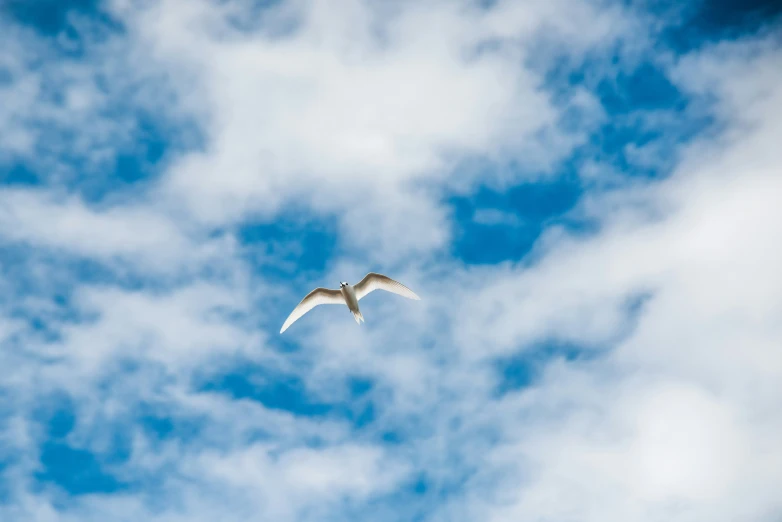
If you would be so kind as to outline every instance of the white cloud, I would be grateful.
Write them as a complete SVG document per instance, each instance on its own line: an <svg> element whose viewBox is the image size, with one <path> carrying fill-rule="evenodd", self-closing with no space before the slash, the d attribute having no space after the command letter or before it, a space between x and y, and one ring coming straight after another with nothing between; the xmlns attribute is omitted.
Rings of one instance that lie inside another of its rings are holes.
<svg viewBox="0 0 782 522"><path fill-rule="evenodd" d="M100 209L91 209L79 198L66 195L58 197L39 190L7 188L0 193L0 233L7 241L61 249L72 255L107 260L115 257L151 268L169 270L179 268L183 257L190 256L197 247L189 239L171 220L147 208L119 207Z"/></svg>
<svg viewBox="0 0 782 522"><path fill-rule="evenodd" d="M193 216L208 223L230 222L248 215L272 216L283 206L299 199L322 213L338 213L352 206L367 226L379 227L384 233L369 236L353 224L354 213L344 215L344 232L361 246L374 246L381 240L389 244L379 247L383 256L422 253L443 246L444 238L438 208L438 190L424 195L414 187L421 183L465 183L471 180L448 180L448 173L460 158L477 155L501 162L514 158L529 168L547 170L584 137L578 132L567 133L557 125L561 111L541 87L542 75L518 65L534 53L537 34L544 27L572 45L568 52L577 57L584 48L625 36L628 26L618 10L601 11L586 2L570 6L565 17L551 8L503 3L487 11L467 3L404 4L396 8L348 0L338 3L296 2L268 8L262 16L269 21L256 33L241 33L232 27L228 16L248 15L249 6L230 4L162 2L137 12L132 2L123 8L143 47L168 69L185 107L201 117L208 135L205 150L183 156L167 174L161 189L163 196L186 204ZM420 209L410 213L402 207L393 220L374 210L392 200L399 204L410 197ZM597 104L583 92L571 102L590 114ZM292 19L297 31L275 37L267 34ZM580 16L596 21L590 31L574 30Z"/></svg>

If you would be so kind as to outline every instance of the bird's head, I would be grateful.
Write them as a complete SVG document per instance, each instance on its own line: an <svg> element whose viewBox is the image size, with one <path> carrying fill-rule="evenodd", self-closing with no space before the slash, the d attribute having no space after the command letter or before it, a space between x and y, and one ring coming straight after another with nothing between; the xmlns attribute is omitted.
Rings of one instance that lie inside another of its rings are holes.
<svg viewBox="0 0 782 522"><path fill-rule="evenodd" d="M340 287L344 287L348 286L348 283L346 282L340 282Z"/></svg>

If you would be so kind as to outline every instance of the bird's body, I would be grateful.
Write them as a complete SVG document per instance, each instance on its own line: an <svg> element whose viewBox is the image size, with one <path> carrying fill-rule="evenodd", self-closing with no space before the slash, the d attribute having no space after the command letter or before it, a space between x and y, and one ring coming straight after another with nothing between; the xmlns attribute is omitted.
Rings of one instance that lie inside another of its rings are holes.
<svg viewBox="0 0 782 522"><path fill-rule="evenodd" d="M317 288L308 294L293 311L286 320L279 333L282 333L294 322L314 307L323 304L343 304L347 306L357 323L361 324L364 320L358 301L376 289L382 289L412 299L421 300L416 294L400 283L381 274L373 273L368 273L361 281L354 286L341 281L339 290L334 290L323 288Z"/></svg>
<svg viewBox="0 0 782 522"><path fill-rule="evenodd" d="M353 315L357 323L359 324L364 321L364 319L359 308L358 299L355 290L353 286L346 283L340 287L340 289L346 304Z"/></svg>

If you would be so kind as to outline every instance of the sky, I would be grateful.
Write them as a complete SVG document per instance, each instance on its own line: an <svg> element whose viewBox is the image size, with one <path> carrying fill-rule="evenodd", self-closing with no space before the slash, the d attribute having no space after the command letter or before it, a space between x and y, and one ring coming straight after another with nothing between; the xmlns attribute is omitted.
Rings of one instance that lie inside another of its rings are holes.
<svg viewBox="0 0 782 522"><path fill-rule="evenodd" d="M683 3L597 0L158 0L5 0L0 7L0 520L8 522L418 521L665 522L777 522L782 516L782 225L782 38L779 2L720 0ZM284 319L311 288L357 282L369 271L383 272L415 290L421 302L377 291L360 302L366 322L358 327L345 307L319 306L279 335Z"/></svg>

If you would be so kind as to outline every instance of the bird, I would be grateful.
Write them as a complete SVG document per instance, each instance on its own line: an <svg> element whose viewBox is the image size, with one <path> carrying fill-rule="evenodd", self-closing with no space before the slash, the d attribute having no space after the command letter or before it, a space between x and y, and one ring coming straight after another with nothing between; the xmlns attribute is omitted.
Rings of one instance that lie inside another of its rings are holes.
<svg viewBox="0 0 782 522"><path fill-rule="evenodd" d="M346 304L359 326L365 320L359 308L358 301L375 290L383 290L394 293L413 300L420 300L419 296L402 284L382 274L369 272L360 282L353 286L346 282L340 282L340 290L335 290L319 287L310 292L295 308L288 317L280 330L280 335L297 320L316 306L324 304Z"/></svg>

